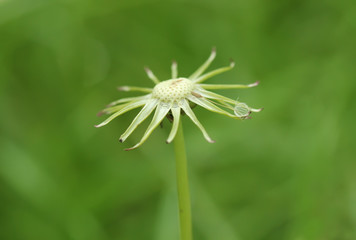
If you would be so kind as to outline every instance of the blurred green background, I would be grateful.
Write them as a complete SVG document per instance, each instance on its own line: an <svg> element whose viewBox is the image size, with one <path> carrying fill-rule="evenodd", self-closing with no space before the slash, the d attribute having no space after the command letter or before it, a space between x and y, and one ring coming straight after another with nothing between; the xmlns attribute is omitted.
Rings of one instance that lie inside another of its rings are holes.
<svg viewBox="0 0 356 240"><path fill-rule="evenodd" d="M355 143L356 47L356 3L346 0L234 1L222 0L218 1L108 0L0 0L0 239L5 240L117 240L178 240L178 222L173 151L172 145L164 144L171 126L166 119L163 128L157 129L143 146L131 152L122 151L138 142L149 121L134 132L124 144L117 141L134 117L138 110L126 114L99 130L92 126L105 118L95 116L106 104L116 99L139 94L118 92L115 87L122 85L152 87L152 83L146 76L142 66L148 65L160 79L169 79L171 59L177 59L180 76L189 76L208 56L212 46L216 46L218 55L211 69L227 65L232 57L238 67L209 81L209 83L250 83L260 80L258 88L218 91L224 95L266 110L245 121L237 121L196 107L195 112L216 143L212 145L206 142L198 128L188 119L183 119L188 155L193 204L194 240L356 240L356 182Z"/></svg>

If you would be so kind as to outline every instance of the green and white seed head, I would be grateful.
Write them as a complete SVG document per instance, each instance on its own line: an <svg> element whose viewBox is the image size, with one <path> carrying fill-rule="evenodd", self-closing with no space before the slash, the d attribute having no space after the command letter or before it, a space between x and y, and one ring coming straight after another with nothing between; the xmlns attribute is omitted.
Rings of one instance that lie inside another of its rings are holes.
<svg viewBox="0 0 356 240"><path fill-rule="evenodd" d="M106 125L115 118L135 108L142 107L141 111L137 115L125 132L121 135L120 140L122 142L155 110L152 120L142 138L136 145L124 150L132 150L142 145L153 131L162 121L168 115L173 117L173 121L171 130L166 142L169 143L173 140L177 132L182 111L190 118L201 131L208 142L214 142L210 137L203 126L197 118L190 106L190 103L194 103L210 111L225 115L232 118L241 120L250 118L251 113L260 111L263 109L255 109L250 107L246 104L229 98L219 94L209 91L211 89L238 89L256 87L260 83L258 82L246 85L236 84L203 84L204 81L214 76L227 71L234 67L234 62L231 62L229 66L216 69L207 73L203 74L217 55L214 48L209 57L202 66L201 66L192 74L188 77L178 77L177 63L174 61L171 68L172 72L171 79L160 81L149 68L145 68L147 75L156 85L152 88L146 88L127 86L122 86L118 88L121 91L137 91L145 93L147 95L120 99L109 104L101 113L110 114L112 115L95 127L100 127Z"/></svg>
<svg viewBox="0 0 356 240"><path fill-rule="evenodd" d="M177 102L188 97L192 92L195 87L195 83L190 80L186 78L175 78L177 79L172 79L160 82L153 89L152 93L152 97L160 100L160 101L168 103L173 102Z"/></svg>

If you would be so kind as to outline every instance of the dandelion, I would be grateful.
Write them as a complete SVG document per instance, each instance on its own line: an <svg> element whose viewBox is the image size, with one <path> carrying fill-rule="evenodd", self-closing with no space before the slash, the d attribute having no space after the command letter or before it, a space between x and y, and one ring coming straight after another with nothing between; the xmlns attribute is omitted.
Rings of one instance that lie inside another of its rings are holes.
<svg viewBox="0 0 356 240"><path fill-rule="evenodd" d="M137 127L155 110L152 120L142 138L137 144L132 147L124 150L131 150L136 148L143 144L154 130L162 121L166 116L173 120L172 128L166 141L168 144L174 139L178 129L181 113L185 113L201 131L206 140L211 143L214 142L196 116L191 107L197 105L214 112L236 119L249 119L252 112L259 112L263 109L255 109L250 107L246 104L229 98L208 90L219 89L238 89L249 88L257 86L259 82L246 85L236 84L204 84L203 82L212 77L227 71L234 67L234 62L231 62L229 66L224 67L205 73L204 72L209 66L216 56L216 52L214 47L209 57L193 74L188 77L178 77L178 72L177 63L173 62L171 68L171 79L162 81L157 78L149 68L145 68L148 77L152 80L155 85L153 88L147 88L127 86L122 86L118 88L121 91L136 91L146 93L146 95L120 99L109 104L101 113L113 114L104 121L95 127L101 127L107 124L117 117L133 109L143 107L137 115L124 133L120 136L120 142L124 142Z"/></svg>
<svg viewBox="0 0 356 240"><path fill-rule="evenodd" d="M155 110L152 120L142 138L136 145L124 150L132 150L142 145L153 131L162 121L166 116L173 122L172 127L166 142L169 143L175 139L174 144L174 148L176 163L176 170L179 210L180 226L180 240L192 240L192 227L189 186L186 155L182 125L180 119L181 114L186 114L195 124L201 131L208 142L214 142L210 137L203 126L197 118L192 109L196 105L200 106L210 111L225 115L232 118L241 120L250 118L251 113L260 111L263 109L255 109L250 107L245 103L237 101L210 91L212 89L234 89L249 88L257 86L259 82L246 85L232 84L203 84L204 81L214 76L227 71L234 67L234 62L231 62L229 66L216 69L204 74L204 72L209 66L216 56L216 52L214 47L209 57L192 75L187 78L178 76L177 62L173 62L171 68L172 72L171 79L160 81L149 68L145 68L147 75L156 85L152 88L147 88L127 86L117 88L122 91L139 91L147 94L140 96L120 99L109 104L101 113L113 114L104 121L95 127L100 127L106 125L115 118L133 109L143 107L137 115L124 133L120 137L121 142L125 141L134 130Z"/></svg>

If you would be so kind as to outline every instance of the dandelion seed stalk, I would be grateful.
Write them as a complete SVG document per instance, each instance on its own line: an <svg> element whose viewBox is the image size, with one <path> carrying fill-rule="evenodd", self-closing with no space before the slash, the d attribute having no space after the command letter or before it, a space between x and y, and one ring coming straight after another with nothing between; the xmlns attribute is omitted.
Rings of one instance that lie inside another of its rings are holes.
<svg viewBox="0 0 356 240"><path fill-rule="evenodd" d="M179 212L180 224L180 240L192 240L192 229L191 212L190 197L188 175L187 166L187 162L183 131L182 124L180 121L177 133L173 142L174 144L174 148L176 164L177 189L178 191Z"/></svg>
<svg viewBox="0 0 356 240"><path fill-rule="evenodd" d="M94 126L99 127L105 126L114 119L127 112L137 108L141 109L124 133L120 136L119 141L124 142L138 126L150 116L154 112L152 119L140 141L136 145L125 149L127 151L135 149L142 145L168 114L173 120L172 127L168 137L166 143L174 142L179 206L180 230L181 240L192 240L192 228L190 198L186 156L182 125L180 117L183 112L200 130L206 140L210 143L216 142L209 135L202 124L198 119L190 105L193 104L215 113L221 114L232 118L241 120L250 118L251 112L260 112L262 108L258 109L252 108L245 103L238 101L210 91L220 89L238 89L251 88L257 86L259 82L251 83L246 85L238 84L205 84L204 82L210 78L230 70L235 66L234 62L230 62L228 66L223 67L204 73L208 68L216 56L216 50L213 48L209 57L195 72L188 77L178 77L178 64L174 61L171 66L171 79L161 81L149 68L145 68L148 77L154 84L153 88L129 86L122 86L117 89L120 91L136 91L145 93L145 95L133 97L123 98L112 102L98 115L105 114L111 114L108 118L99 124Z"/></svg>

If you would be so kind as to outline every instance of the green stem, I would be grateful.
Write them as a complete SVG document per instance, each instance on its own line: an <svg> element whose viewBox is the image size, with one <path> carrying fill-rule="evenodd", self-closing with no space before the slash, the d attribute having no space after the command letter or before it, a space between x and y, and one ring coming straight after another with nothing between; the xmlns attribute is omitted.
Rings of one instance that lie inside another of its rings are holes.
<svg viewBox="0 0 356 240"><path fill-rule="evenodd" d="M174 147L176 162L177 187L178 189L179 214L180 222L180 240L192 240L192 232L191 211L190 200L189 185L187 167L187 162L183 132L182 123L179 123L178 131L173 142L174 142Z"/></svg>

